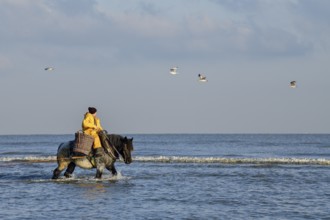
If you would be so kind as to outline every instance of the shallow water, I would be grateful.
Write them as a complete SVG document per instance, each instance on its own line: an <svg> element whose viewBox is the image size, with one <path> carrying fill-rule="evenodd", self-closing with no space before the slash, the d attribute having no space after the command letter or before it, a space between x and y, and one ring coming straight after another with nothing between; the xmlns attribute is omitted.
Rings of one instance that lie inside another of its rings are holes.
<svg viewBox="0 0 330 220"><path fill-rule="evenodd" d="M133 163L129 165L117 160L116 165L119 175L115 178L106 171L102 180L94 180L95 170L76 169L73 178L67 179L62 177L58 180L51 180L52 170L56 167L55 156L59 143L73 139L73 135L0 136L0 186L2 202L0 204L0 219L85 219L89 218L110 219L116 218L123 219L253 219L330 219L330 213L330 135L261 135L239 134L226 135L184 134L164 135L127 135L134 138Z"/></svg>

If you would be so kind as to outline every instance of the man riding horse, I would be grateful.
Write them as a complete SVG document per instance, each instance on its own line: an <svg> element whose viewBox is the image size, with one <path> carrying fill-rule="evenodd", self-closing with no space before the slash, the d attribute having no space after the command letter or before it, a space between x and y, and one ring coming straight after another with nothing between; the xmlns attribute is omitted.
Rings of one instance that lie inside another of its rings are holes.
<svg viewBox="0 0 330 220"><path fill-rule="evenodd" d="M85 113L82 125L83 134L79 132L75 134L77 138L73 141L66 142L59 145L57 153L57 159L58 167L53 172L53 179L59 178L61 172L66 168L67 168L64 175L66 177L70 177L75 169L76 165L82 168L87 169L96 168L97 170L95 178L101 178L104 168L108 169L115 176L117 173L114 163L121 156L126 165L132 163L131 151L133 151L133 138L129 138L114 134L109 135L102 127L100 123L100 119L96 116L97 109L93 107L89 107L87 112Z"/></svg>
<svg viewBox="0 0 330 220"><path fill-rule="evenodd" d="M98 166L100 157L101 156L103 155L103 151L100 139L98 133L99 132L103 130L102 126L101 125L100 120L97 116L97 109L93 107L89 107L87 112L85 113L84 118L82 122L82 129L84 133L93 137L94 139L93 148L95 159L96 166Z"/></svg>

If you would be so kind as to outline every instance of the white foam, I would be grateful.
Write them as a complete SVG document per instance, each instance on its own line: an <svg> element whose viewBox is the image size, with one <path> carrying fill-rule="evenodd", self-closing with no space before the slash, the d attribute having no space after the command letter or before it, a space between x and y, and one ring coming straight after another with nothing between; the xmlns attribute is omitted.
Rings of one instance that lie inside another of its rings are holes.
<svg viewBox="0 0 330 220"><path fill-rule="evenodd" d="M25 157L4 157L0 158L0 162L4 162L17 161L36 162L51 162L56 161L56 156L48 156L44 157L32 156L27 156Z"/></svg>
<svg viewBox="0 0 330 220"><path fill-rule="evenodd" d="M319 158L315 159L316 158L234 158L212 157L189 157L167 156L161 156L155 157L149 156L151 157L137 157L133 158L133 161L146 162L150 162L173 163L212 163L235 164L283 164L306 165L330 165L330 159Z"/></svg>
<svg viewBox="0 0 330 220"><path fill-rule="evenodd" d="M92 176L73 175L73 176L69 178L63 177L65 176L61 176L57 179L53 180L50 181L60 182L86 182L90 183L97 182L116 181L128 180L132 178L131 177L123 176L121 172L117 172L117 174L118 175L114 176L110 174L103 174L102 178L100 179L95 178L92 174ZM48 181L50 180L38 180L38 182L43 181Z"/></svg>
<svg viewBox="0 0 330 220"><path fill-rule="evenodd" d="M177 156L138 156L133 158L133 162L142 162L149 163L147 162L157 163L208 163L231 164L281 164L304 165L330 165L330 159L320 158L238 158L216 157L199 157ZM0 158L0 162L8 162L12 161L16 162L33 162L37 163L50 162L56 162L56 156L36 157L38 156L29 156L25 157L6 157ZM121 173L118 172L117 179L121 177Z"/></svg>
<svg viewBox="0 0 330 220"><path fill-rule="evenodd" d="M125 176L120 172L122 171L117 171L117 175L114 175L114 176L110 174L108 177L108 175L104 175L102 176L102 180L127 180L132 178L130 177Z"/></svg>

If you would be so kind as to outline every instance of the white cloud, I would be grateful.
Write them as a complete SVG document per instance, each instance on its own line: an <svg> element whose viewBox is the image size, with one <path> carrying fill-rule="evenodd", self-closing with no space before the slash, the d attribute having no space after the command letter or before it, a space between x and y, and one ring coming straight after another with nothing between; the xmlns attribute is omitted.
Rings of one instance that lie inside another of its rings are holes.
<svg viewBox="0 0 330 220"><path fill-rule="evenodd" d="M160 38L174 37L179 30L177 25L168 20L164 19L160 17L150 15L130 14L120 14L115 16L113 14L110 18L113 23L117 26L118 30L124 31L124 33L133 34L136 36L151 38L153 37Z"/></svg>
<svg viewBox="0 0 330 220"><path fill-rule="evenodd" d="M0 29L0 34L7 44L16 47L24 42L41 46L78 49L95 47L91 50L96 51L100 48L106 48L112 54L111 59L115 56L119 57L160 58L164 56L202 59L215 59L219 57L233 56L240 57L301 56L312 52L316 49L329 44L328 36L329 28L323 28L321 33L315 33L323 27L320 22L316 23L303 17L299 12L309 10L302 5L311 4L300 0L292 1L243 1L232 1L228 0L220 1L187 1L171 1L159 3L152 1L130 1L128 5L118 1L109 2L105 1L83 0L80 5L71 0L47 1L4 1L0 3L0 18L4 28Z"/></svg>
<svg viewBox="0 0 330 220"><path fill-rule="evenodd" d="M21 124L28 124L23 116L32 113L32 108L22 108L22 105L35 105L46 109L40 113L54 126L47 129L59 131L67 128L67 124L56 124L51 116L58 115L58 111L63 110L62 106L70 106L71 114L65 114L66 122L76 117L80 121L79 111L90 102L98 104L105 114L112 114L109 123L116 119L124 131L171 131L171 127L178 127L178 120L182 126L182 131L226 131L227 127L221 127L224 121L236 131L248 131L260 129L241 122L261 117L276 124L276 120L269 116L268 105L272 107L272 114L278 114L278 119L283 116L283 121L304 107L312 112L313 108L324 109L317 120L326 125L329 121L325 120L329 106L323 101L329 93L327 66L328 54L326 50L320 53L321 45L329 45L329 1L281 0L274 1L262 0L171 0L165 1L143 0L81 0L79 5L78 0L1 0L0 5L0 42L1 46L0 63L1 74L8 73L12 77L1 77L0 95L5 104L11 107L7 112L0 112L4 115L21 115ZM208 85L196 85L196 73L201 70L206 72L209 79ZM178 65L181 71L177 78L168 78L168 68L173 65ZM192 126L200 114L206 112L210 120L200 126ZM288 89L287 80L296 79L301 87L293 92ZM283 98L288 103L295 102L288 111L284 110L282 103ZM82 95L81 88L95 88L100 93L87 92ZM43 69L47 65L54 65L55 71L46 73ZM269 124L262 127L260 131L275 131ZM306 100L312 100L318 96L315 106L309 105ZM22 132L39 132L42 128L33 131L22 126ZM129 117L137 122L133 124L128 120L118 120ZM174 123L167 123L160 115L167 115L167 119ZM150 115L154 117L153 123L147 123ZM248 107L248 111L242 108L242 102ZM11 105L11 99L16 100L16 105ZM303 113L298 119L305 119ZM6 96L10 90L10 99ZM1 132L8 132L5 127ZM330 130L324 126L322 130ZM313 83L318 86L312 88ZM11 124L9 118L6 123Z"/></svg>

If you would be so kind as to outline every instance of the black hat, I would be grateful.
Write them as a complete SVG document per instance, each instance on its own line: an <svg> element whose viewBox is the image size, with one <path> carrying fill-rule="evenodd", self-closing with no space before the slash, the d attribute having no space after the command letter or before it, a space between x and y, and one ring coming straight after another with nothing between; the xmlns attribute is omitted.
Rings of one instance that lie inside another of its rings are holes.
<svg viewBox="0 0 330 220"><path fill-rule="evenodd" d="M97 109L93 107L89 107L88 109L89 113L93 114L97 112Z"/></svg>

